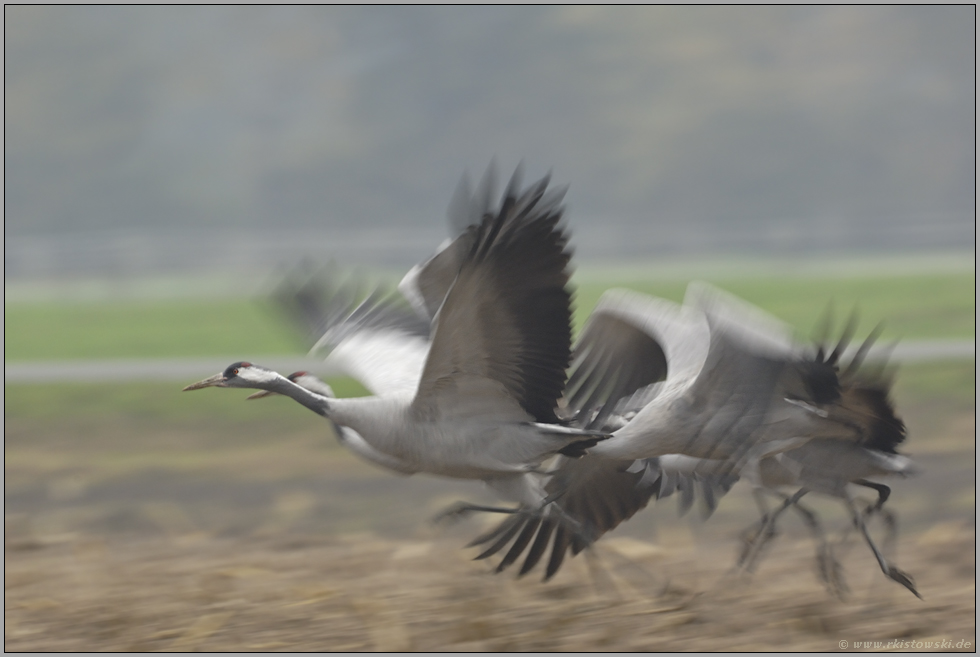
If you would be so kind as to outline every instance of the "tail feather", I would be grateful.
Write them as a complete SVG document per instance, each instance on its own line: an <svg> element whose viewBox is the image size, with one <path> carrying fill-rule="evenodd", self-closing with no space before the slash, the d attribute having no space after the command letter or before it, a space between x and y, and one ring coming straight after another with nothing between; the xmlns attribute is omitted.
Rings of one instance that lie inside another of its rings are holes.
<svg viewBox="0 0 980 657"><path fill-rule="evenodd" d="M867 448L891 454L897 454L896 448L906 439L906 428L904 422L896 415L894 406L889 397L889 391L883 386L858 384L845 389L841 401L841 411L853 418L861 428L864 439L861 445Z"/></svg>
<svg viewBox="0 0 980 657"><path fill-rule="evenodd" d="M790 397L821 407L834 419L859 432L861 446L894 455L897 447L906 439L906 427L898 416L890 396L891 380L883 364L880 368L862 367L866 356L883 330L879 323L869 334L846 365L841 359L857 328L857 313L852 313L833 351L827 355L822 344L818 348L814 357L798 365L795 371L802 384L803 395L791 394Z"/></svg>

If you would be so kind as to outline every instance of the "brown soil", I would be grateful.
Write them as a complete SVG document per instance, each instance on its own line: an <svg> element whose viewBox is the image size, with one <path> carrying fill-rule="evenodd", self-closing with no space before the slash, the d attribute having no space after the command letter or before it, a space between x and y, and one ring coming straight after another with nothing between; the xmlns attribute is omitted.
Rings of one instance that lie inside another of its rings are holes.
<svg viewBox="0 0 980 657"><path fill-rule="evenodd" d="M829 594L816 576L814 546L798 518L789 513L754 576L731 575L741 529L758 517L748 491L740 483L707 522L677 517L670 499L647 510L598 543L594 560L582 555L570 560L550 583L541 583L541 565L524 579L492 572L496 562L471 560L477 551L461 547L481 529L478 518L445 530L427 521L439 508L459 498L481 501L479 486L423 477L397 478L358 462L324 438L322 422L291 433L247 435L246 426L199 428L133 419L89 425L5 419L5 649L9 651L237 650L447 650L569 651L592 650L838 650L855 651L857 641L878 649L975 649L975 419L972 411L934 416L909 414L917 439L908 449L924 470L918 477L895 481L889 505L901 522L896 542L889 547L879 523L872 531L893 562L913 576L924 600L886 578L855 533L836 548L851 592L843 601ZM838 501L805 498L837 540L848 521Z"/></svg>
<svg viewBox="0 0 980 657"><path fill-rule="evenodd" d="M601 542L596 560L576 556L551 582L541 583L533 573L523 580L491 573L492 563L471 561L455 536L422 541L385 539L363 534L334 538L220 539L191 535L179 539L110 541L80 538L47 544L24 541L8 543L5 553L5 647L7 651L237 650L528 651L631 650L839 650L845 640L851 652L857 642L875 641L901 649L975 648L975 535L972 527L948 522L902 542L900 565L915 576L924 601L884 578L856 544L846 555L851 593L844 602L829 595L814 576L812 547L807 540L782 540L753 577L725 575L731 563L731 546L657 545L626 537Z"/></svg>

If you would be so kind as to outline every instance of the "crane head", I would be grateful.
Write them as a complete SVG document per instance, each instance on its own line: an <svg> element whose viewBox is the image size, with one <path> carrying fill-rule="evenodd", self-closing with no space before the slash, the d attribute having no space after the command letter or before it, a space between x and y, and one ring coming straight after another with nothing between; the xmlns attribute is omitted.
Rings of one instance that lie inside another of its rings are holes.
<svg viewBox="0 0 980 657"><path fill-rule="evenodd" d="M240 361L229 366L222 372L213 376L187 386L182 391L187 391L200 389L208 387L230 387L251 388L262 387L258 385L278 376L273 372L245 361Z"/></svg>

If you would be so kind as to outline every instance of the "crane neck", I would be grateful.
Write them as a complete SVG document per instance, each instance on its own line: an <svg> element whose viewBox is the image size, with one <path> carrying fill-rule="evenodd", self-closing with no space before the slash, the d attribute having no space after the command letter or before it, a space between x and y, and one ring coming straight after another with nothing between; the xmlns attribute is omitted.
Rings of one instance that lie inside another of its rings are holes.
<svg viewBox="0 0 980 657"><path fill-rule="evenodd" d="M327 397L310 391L305 388L294 383L285 377L279 375L262 386L264 389L290 397L307 408L324 417L329 417L329 401Z"/></svg>

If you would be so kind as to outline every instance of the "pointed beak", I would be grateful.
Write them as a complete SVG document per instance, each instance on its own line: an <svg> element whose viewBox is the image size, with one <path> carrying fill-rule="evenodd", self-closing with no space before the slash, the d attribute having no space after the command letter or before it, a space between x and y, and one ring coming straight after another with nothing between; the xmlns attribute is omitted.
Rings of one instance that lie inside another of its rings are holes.
<svg viewBox="0 0 980 657"><path fill-rule="evenodd" d="M225 383L227 380L222 372L218 374L190 385L183 388L183 391L189 391L209 387L226 387Z"/></svg>
<svg viewBox="0 0 980 657"><path fill-rule="evenodd" d="M252 400L274 395L279 394L274 392L270 391L261 390L250 395L245 400Z"/></svg>

